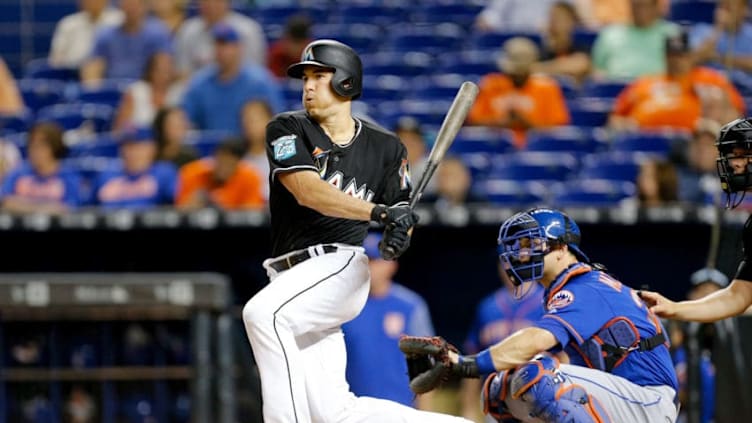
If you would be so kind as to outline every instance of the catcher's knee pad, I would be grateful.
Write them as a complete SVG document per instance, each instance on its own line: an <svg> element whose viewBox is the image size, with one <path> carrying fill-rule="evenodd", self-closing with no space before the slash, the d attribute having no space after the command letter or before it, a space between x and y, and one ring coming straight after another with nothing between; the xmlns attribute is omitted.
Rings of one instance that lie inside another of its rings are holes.
<svg viewBox="0 0 752 423"><path fill-rule="evenodd" d="M560 372L558 368L558 362L555 358L548 356L541 356L519 367L509 378L509 391L508 395L511 401L524 403L527 414L540 419L548 423L612 423L606 411L598 401L587 393L583 387L572 383L570 379Z"/></svg>

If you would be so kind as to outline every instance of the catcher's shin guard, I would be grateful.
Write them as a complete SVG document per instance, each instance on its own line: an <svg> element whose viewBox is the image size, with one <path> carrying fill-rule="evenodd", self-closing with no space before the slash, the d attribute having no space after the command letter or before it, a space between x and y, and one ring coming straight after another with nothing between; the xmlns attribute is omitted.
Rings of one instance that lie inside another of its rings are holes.
<svg viewBox="0 0 752 423"><path fill-rule="evenodd" d="M482 401L484 413L490 416L500 423L516 423L520 421L513 417L506 405L505 401L508 391L509 377L512 371L500 371L490 374L485 380L482 391Z"/></svg>
<svg viewBox="0 0 752 423"><path fill-rule="evenodd" d="M588 394L582 386L574 384L567 376L559 372L557 359L549 356L539 356L533 360L519 367L509 376L505 403L509 410L516 416L527 416L536 417L548 423L612 423L605 409L595 398Z"/></svg>

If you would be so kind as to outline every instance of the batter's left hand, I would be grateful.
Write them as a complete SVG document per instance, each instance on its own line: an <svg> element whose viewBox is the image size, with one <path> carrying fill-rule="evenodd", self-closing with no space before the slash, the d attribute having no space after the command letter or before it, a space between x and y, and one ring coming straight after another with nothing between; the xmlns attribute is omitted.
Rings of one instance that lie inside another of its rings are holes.
<svg viewBox="0 0 752 423"><path fill-rule="evenodd" d="M389 225L385 230L383 237L379 244L379 251L382 257L387 260L394 260L399 257L409 248L411 236L410 235L407 228Z"/></svg>

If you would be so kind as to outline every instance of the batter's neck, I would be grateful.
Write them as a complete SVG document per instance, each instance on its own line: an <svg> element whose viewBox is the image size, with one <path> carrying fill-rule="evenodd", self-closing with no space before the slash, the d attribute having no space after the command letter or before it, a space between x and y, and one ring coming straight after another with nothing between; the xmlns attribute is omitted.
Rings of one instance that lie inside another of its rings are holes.
<svg viewBox="0 0 752 423"><path fill-rule="evenodd" d="M334 143L342 145L347 144L351 141L355 134L356 130L356 124L354 118L348 113L338 113L327 118L320 123L320 125L324 131Z"/></svg>

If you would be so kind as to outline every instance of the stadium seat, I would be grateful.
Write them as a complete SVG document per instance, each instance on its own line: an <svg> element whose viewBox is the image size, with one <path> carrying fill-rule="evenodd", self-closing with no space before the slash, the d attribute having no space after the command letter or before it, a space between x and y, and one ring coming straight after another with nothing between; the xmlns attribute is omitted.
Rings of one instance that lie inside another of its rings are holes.
<svg viewBox="0 0 752 423"><path fill-rule="evenodd" d="M455 51L460 49L465 36L463 29L455 24L443 23L434 26L424 27L407 26L403 29L393 31L383 47L384 49L397 52L407 52L414 51L427 53L433 55L439 55L446 51Z"/></svg>
<svg viewBox="0 0 752 423"><path fill-rule="evenodd" d="M634 196L636 192L635 184L630 182L606 180L589 180L562 184L556 187L553 194L553 203L560 207L611 207L616 206L624 199Z"/></svg>
<svg viewBox="0 0 752 423"><path fill-rule="evenodd" d="M190 134L186 144L190 145L197 149L200 155L203 157L209 156L213 154L216 148L223 140L232 135L230 132L222 131L206 130L208 131L194 131Z"/></svg>
<svg viewBox="0 0 752 423"><path fill-rule="evenodd" d="M578 180L586 180L590 179L624 181L635 182L639 170L639 166L644 157L639 154L629 154L622 152L608 152L588 155L582 161L582 167L578 175Z"/></svg>
<svg viewBox="0 0 752 423"><path fill-rule="evenodd" d="M527 151L570 152L581 154L593 153L600 149L606 148L606 145L594 138L589 131L576 127L569 126L567 127L554 128L546 130L532 130L527 133Z"/></svg>
<svg viewBox="0 0 752 423"><path fill-rule="evenodd" d="M440 126L451 104L451 101L438 101L405 100L399 101L382 102L377 106L378 112L383 121L383 125L387 127L393 127L400 117L407 115L415 117L422 126Z"/></svg>
<svg viewBox="0 0 752 423"><path fill-rule="evenodd" d="M491 167L491 157L494 157L488 153L483 152L471 153L457 153L450 150L450 154L452 154L459 158L467 167L470 171L471 175L473 181L481 181L486 179Z"/></svg>
<svg viewBox="0 0 752 423"><path fill-rule="evenodd" d="M481 153L490 154L498 154L507 153L513 151L513 143L511 133L505 130L479 126L468 126L461 129L450 147L449 152L455 154Z"/></svg>
<svg viewBox="0 0 752 423"><path fill-rule="evenodd" d="M375 4L344 4L339 7L333 8L334 14L330 17L330 21L342 24L356 24L365 23L376 24L382 26L386 26L403 21L405 9L391 5Z"/></svg>
<svg viewBox="0 0 752 423"><path fill-rule="evenodd" d="M247 13L262 24L267 25L274 24L284 26L289 18L294 15L305 15L309 17L312 22L326 22L329 12L326 8L313 6L303 7L296 4L274 4L274 3L258 7Z"/></svg>
<svg viewBox="0 0 752 423"><path fill-rule="evenodd" d="M587 30L577 29L574 34L574 44L579 47L586 47L589 51L592 47L598 35L597 31L591 31Z"/></svg>
<svg viewBox="0 0 752 423"><path fill-rule="evenodd" d="M116 158L119 154L119 144L116 140L114 134L108 132L97 134L94 138L80 141L69 146L69 157L73 158L78 157L97 157Z"/></svg>
<svg viewBox="0 0 752 423"><path fill-rule="evenodd" d="M669 14L669 20L682 24L709 23L713 24L714 18L714 13L716 6L716 2L711 0L699 1L691 1L671 2Z"/></svg>
<svg viewBox="0 0 752 423"><path fill-rule="evenodd" d="M480 32L472 35L468 43L469 47L473 49L486 50L495 50L498 54L504 42L514 37L522 36L523 37L528 38L535 42L538 46L542 46L542 36L538 33L505 32Z"/></svg>
<svg viewBox="0 0 752 423"><path fill-rule="evenodd" d="M27 112L26 113L16 114L4 114L0 113L0 135L5 135L9 134L26 132L29 128L32 122L32 117L31 113Z"/></svg>
<svg viewBox="0 0 752 423"><path fill-rule="evenodd" d="M78 81L79 77L78 70L77 68L64 68L54 67L49 64L47 58L37 58L29 61L24 65L23 77L30 79L50 79L59 80L65 82Z"/></svg>
<svg viewBox="0 0 752 423"><path fill-rule="evenodd" d="M487 179L475 184L474 191L477 195L496 205L520 207L540 206L547 203L547 190L544 184L537 182L523 182L516 180L494 179Z"/></svg>
<svg viewBox="0 0 752 423"><path fill-rule="evenodd" d="M368 23L347 24L331 24L315 25L312 30L314 38L325 38L334 39L344 43L356 50L360 54L375 53L378 49L379 45L383 40L382 28L379 25Z"/></svg>
<svg viewBox="0 0 752 423"><path fill-rule="evenodd" d="M66 84L60 80L54 79L19 79L17 83L25 105L35 113L39 110L45 107L60 103L64 101L65 90Z"/></svg>
<svg viewBox="0 0 752 423"><path fill-rule="evenodd" d="M453 3L444 4L440 3L428 3L416 8L414 12L410 14L410 19L414 22L420 23L437 24L447 22L455 23L467 27L472 26L478 14L484 7L479 4Z"/></svg>
<svg viewBox="0 0 752 423"><path fill-rule="evenodd" d="M580 96L585 97L608 98L614 98L618 96L627 85L627 82L621 81L596 81L590 80L584 83L580 91Z"/></svg>
<svg viewBox="0 0 752 423"><path fill-rule="evenodd" d="M92 133L96 133L106 131L110 129L114 111L113 107L100 104L77 103L73 104L59 104L46 107L40 110L38 114L38 120L50 120L59 123L64 129L69 130L77 129L83 126L87 127Z"/></svg>
<svg viewBox="0 0 752 423"><path fill-rule="evenodd" d="M434 72L436 65L435 59L430 54L419 52L413 52L403 53L382 51L377 53L368 55L360 55L364 66L364 75L378 76L385 75L395 75L405 77L411 77L424 75L428 75Z"/></svg>
<svg viewBox="0 0 752 423"><path fill-rule="evenodd" d="M609 115L612 109L612 99L606 98L597 98L583 97L568 102L571 124L575 126L590 127L599 127L603 126L607 123Z"/></svg>
<svg viewBox="0 0 752 423"><path fill-rule="evenodd" d="M386 75L378 76L368 75L364 77L362 98L367 101L373 102L392 101L402 100L410 90L409 80L395 75Z"/></svg>
<svg viewBox="0 0 752 423"><path fill-rule="evenodd" d="M493 157L490 178L524 181L565 181L574 175L578 166L577 160L574 155L563 153L531 152L519 152Z"/></svg>
<svg viewBox="0 0 752 423"><path fill-rule="evenodd" d="M411 97L417 100L445 100L452 101L455 97L461 85L466 79L462 74L439 74L415 79L411 92Z"/></svg>
<svg viewBox="0 0 752 423"><path fill-rule="evenodd" d="M682 138L689 139L689 134L657 132L646 132L617 134L611 141L611 151L643 153L660 156L661 157L667 157L671 151L673 143L677 140Z"/></svg>
<svg viewBox="0 0 752 423"><path fill-rule="evenodd" d="M87 103L107 105L115 108L119 105L122 95L133 81L131 80L124 80L115 79L111 80L104 80L95 87L82 84L77 84L70 94L70 102Z"/></svg>

